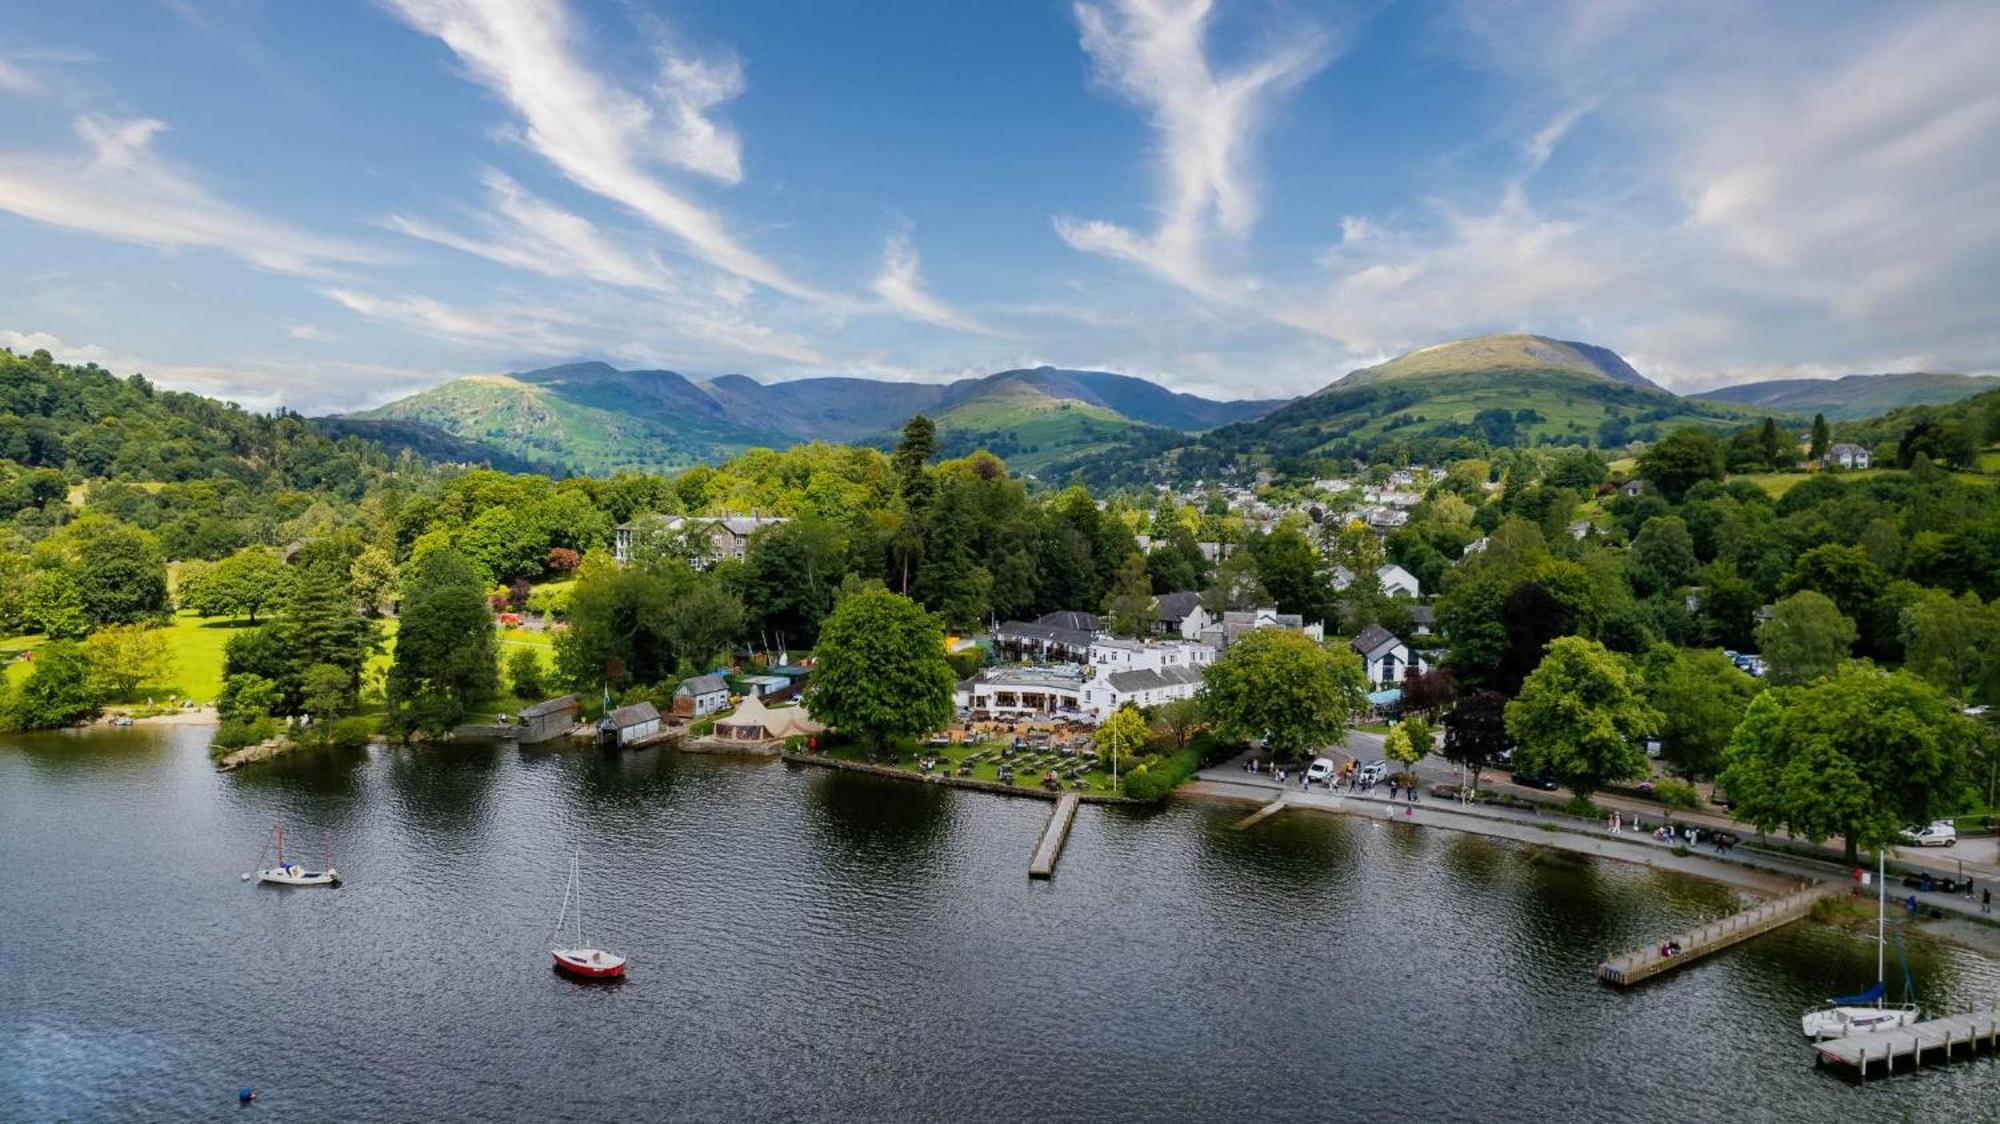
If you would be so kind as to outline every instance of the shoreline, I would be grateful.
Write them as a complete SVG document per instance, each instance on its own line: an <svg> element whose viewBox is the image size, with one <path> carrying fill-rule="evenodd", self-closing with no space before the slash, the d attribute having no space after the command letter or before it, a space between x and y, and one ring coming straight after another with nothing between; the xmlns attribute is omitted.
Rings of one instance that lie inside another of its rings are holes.
<svg viewBox="0 0 2000 1124"><path fill-rule="evenodd" d="M1286 799L1285 809L1442 829L1619 861L1688 875L1765 896L1798 890L1810 876L1699 853L1677 856L1660 844L1595 836L1554 823L1547 827L1485 816L1454 806L1445 807L1434 802L1406 803L1356 794L1339 796L1307 795L1199 778L1175 790L1176 796L1265 807L1281 797ZM1407 817L1397 809L1409 809Z"/></svg>
<svg viewBox="0 0 2000 1124"><path fill-rule="evenodd" d="M778 755L784 762L879 775L917 783L959 788L1006 796L1025 797L1053 803L1064 795L1076 795L1082 803L1135 806L1145 803L1128 797L1107 794L1066 791L1052 791L1001 784L996 782L934 774L926 776L892 766L846 761L798 751L783 751Z"/></svg>

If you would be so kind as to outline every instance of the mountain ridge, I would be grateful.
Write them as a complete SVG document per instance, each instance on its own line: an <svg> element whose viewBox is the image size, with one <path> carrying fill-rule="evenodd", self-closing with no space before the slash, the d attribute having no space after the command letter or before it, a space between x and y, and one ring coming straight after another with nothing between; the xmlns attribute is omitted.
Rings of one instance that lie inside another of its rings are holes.
<svg viewBox="0 0 2000 1124"><path fill-rule="evenodd" d="M465 376L347 418L362 422L401 420L530 460L586 471L677 468L718 459L751 447L787 445L810 440L883 444L915 413L933 414L948 454L988 446L1031 467L1153 431L1193 433L1261 414L1283 403L1279 400L1222 401L1174 391L1137 376L1049 367L1018 368L941 383L896 382L848 376L823 376L772 383L733 373L698 380L668 369L623 370L593 359L509 374Z"/></svg>
<svg viewBox="0 0 2000 1124"><path fill-rule="evenodd" d="M1760 380L1713 389L1689 396L1700 400L1732 403L1804 415L1823 414L1830 420L1857 420L1873 417L1902 406L1947 404L2000 387L2000 378L1943 372L1894 372L1875 374L1851 374L1837 377Z"/></svg>

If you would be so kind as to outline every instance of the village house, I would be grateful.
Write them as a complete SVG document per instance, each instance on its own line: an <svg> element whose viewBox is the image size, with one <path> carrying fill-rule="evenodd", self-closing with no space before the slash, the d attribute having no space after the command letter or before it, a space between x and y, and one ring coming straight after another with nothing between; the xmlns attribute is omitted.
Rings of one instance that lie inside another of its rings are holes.
<svg viewBox="0 0 2000 1124"><path fill-rule="evenodd" d="M1349 646L1362 658L1366 675L1370 683L1384 689L1395 687L1401 682L1406 671L1413 666L1422 671L1421 655L1414 655L1406 644L1380 625L1371 625L1352 640Z"/></svg>
<svg viewBox="0 0 2000 1124"><path fill-rule="evenodd" d="M1621 495L1628 497L1637 497L1645 493L1645 484L1643 480L1638 478L1633 478L1619 486L1618 491Z"/></svg>
<svg viewBox="0 0 2000 1124"><path fill-rule="evenodd" d="M1148 707L1179 699L1193 698L1203 680L1200 667L1180 665L1122 671L1104 671L1085 682L1083 693L1083 708L1091 721L1100 723L1122 706Z"/></svg>
<svg viewBox="0 0 2000 1124"><path fill-rule="evenodd" d="M1409 613L1413 631L1417 636L1428 636L1433 633L1434 617L1434 609L1428 605L1415 605L1410 607Z"/></svg>
<svg viewBox="0 0 2000 1124"><path fill-rule="evenodd" d="M625 747L656 735L660 732L661 716L651 702L641 702L607 711L598 724L599 736Z"/></svg>
<svg viewBox="0 0 2000 1124"><path fill-rule="evenodd" d="M1102 637L1093 642L1089 650L1089 664L1093 670L1117 671L1167 667L1201 667L1211 663L1216 653L1214 648L1195 642L1180 640L1160 642L1111 637Z"/></svg>
<svg viewBox="0 0 2000 1124"><path fill-rule="evenodd" d="M1821 457L1823 467L1838 467L1848 469L1865 469L1870 467L1871 456L1867 449L1857 444L1843 442L1834 444Z"/></svg>
<svg viewBox="0 0 2000 1124"><path fill-rule="evenodd" d="M716 517L665 516L654 514L644 516L614 528L614 557L621 563L629 562L636 544L646 536L653 534L677 535L688 531L706 531L708 546L701 560L711 564L720 561L742 561L746 558L748 538L764 528L786 522L786 517L752 515L725 515Z"/></svg>
<svg viewBox="0 0 2000 1124"><path fill-rule="evenodd" d="M1157 596L1155 600L1155 619L1152 632L1161 636L1177 635L1187 640L1196 640L1213 620L1201 603L1199 592L1176 592Z"/></svg>
<svg viewBox="0 0 2000 1124"><path fill-rule="evenodd" d="M579 701L576 695L566 695L542 701L524 709L516 715L516 741L521 744L535 744L548 741L565 734L576 725L579 711Z"/></svg>
<svg viewBox="0 0 2000 1124"><path fill-rule="evenodd" d="M1230 643L1251 631L1261 628L1275 628L1299 631L1316 641L1324 640L1324 628L1321 622L1305 623L1300 614L1280 614L1274 608L1267 607L1252 610L1226 611L1216 623L1203 630L1199 642L1217 650L1225 649Z"/></svg>
<svg viewBox="0 0 2000 1124"><path fill-rule="evenodd" d="M1421 585L1419 579L1401 566L1390 563L1379 567L1375 576L1380 589L1389 596L1401 596L1416 598L1421 596ZM1332 586L1337 591L1345 591L1354 582L1354 573L1343 566L1335 566L1332 575Z"/></svg>
<svg viewBox="0 0 2000 1124"><path fill-rule="evenodd" d="M1086 660L1090 645L1100 631L1096 614L1074 610L1050 612L1032 622L1004 621L994 632L995 645L1008 655L1071 662Z"/></svg>
<svg viewBox="0 0 2000 1124"><path fill-rule="evenodd" d="M672 706L675 714L684 718L699 718L725 709L729 706L730 692L726 679L720 673L688 677L674 691Z"/></svg>

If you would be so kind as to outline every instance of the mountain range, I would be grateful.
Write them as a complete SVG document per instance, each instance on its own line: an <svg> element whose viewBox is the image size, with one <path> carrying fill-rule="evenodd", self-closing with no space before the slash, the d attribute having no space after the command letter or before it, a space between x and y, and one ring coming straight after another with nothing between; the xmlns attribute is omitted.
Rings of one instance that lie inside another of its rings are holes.
<svg viewBox="0 0 2000 1124"><path fill-rule="evenodd" d="M1262 414L1280 401L1222 401L1173 392L1147 380L1104 372L1040 368L1012 370L938 385L830 376L767 384L739 374L696 380L670 370L620 370L602 362L584 362L506 375L462 377L341 420L349 425L394 422L424 426L525 460L596 473L624 470L670 470L722 459L752 447L780 446L812 440L886 445L911 415L924 412L938 424L941 447L949 456L987 447L1022 471L1142 438L1169 439Z"/></svg>
<svg viewBox="0 0 2000 1124"><path fill-rule="evenodd" d="M1557 443L1621 446L1689 423L1722 431L1767 417L1855 419L1904 405L1952 401L2000 384L1997 380L1950 374L1895 374L1752 382L1685 398L1659 387L1609 347L1528 334L1504 334L1447 342L1352 371L1299 400L1223 401L1170 391L1144 378L1038 366L937 384L832 376L768 384L737 373L698 380L670 370L621 370L601 362L582 362L512 374L456 379L332 424L440 459L475 459L486 449L493 463L595 473L674 470L748 450L815 440L889 446L908 417L921 412L935 420L945 456L990 449L1020 472L1059 479L1076 473L1095 481L1206 478L1240 461L1297 458L1472 455L1483 447Z"/></svg>
<svg viewBox="0 0 2000 1124"><path fill-rule="evenodd" d="M1807 416L1823 413L1829 420L1856 420L1877 416L1897 407L1944 404L2000 388L2000 379L1959 374L1918 372L1847 376L1836 378L1781 379L1732 385L1692 396L1704 400L1736 404Z"/></svg>

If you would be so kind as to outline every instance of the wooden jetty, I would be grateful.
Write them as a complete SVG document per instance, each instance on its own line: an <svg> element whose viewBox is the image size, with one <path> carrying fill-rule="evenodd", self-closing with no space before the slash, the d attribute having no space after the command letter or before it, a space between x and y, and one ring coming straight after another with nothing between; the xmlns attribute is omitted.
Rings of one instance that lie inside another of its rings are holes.
<svg viewBox="0 0 2000 1124"><path fill-rule="evenodd" d="M1942 1064L2000 1050L2000 1012L1986 1010L1942 1017L1903 1027L1825 1040L1815 1044L1819 1064L1832 1064L1850 1069L1864 1081L1873 1065L1880 1074L1891 1073L1899 1062L1907 1061L1912 1069L1927 1064Z"/></svg>
<svg viewBox="0 0 2000 1124"><path fill-rule="evenodd" d="M1030 878L1050 878L1080 803L1079 795L1071 791L1060 796L1037 842L1029 867Z"/></svg>
<svg viewBox="0 0 2000 1124"><path fill-rule="evenodd" d="M1608 959L1598 966L1597 979L1621 987L1635 984L1762 933L1767 932L1807 916L1817 901L1848 892L1844 885L1824 883L1767 901L1723 919L1667 937L1649 946ZM1661 956L1661 948L1670 943L1679 944L1679 951L1671 956Z"/></svg>
<svg viewBox="0 0 2000 1124"><path fill-rule="evenodd" d="M1245 830L1254 826L1288 806L1290 797L1286 795L1281 795L1270 803L1260 808L1232 826L1234 830Z"/></svg>

